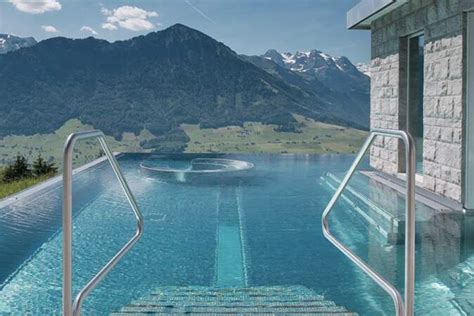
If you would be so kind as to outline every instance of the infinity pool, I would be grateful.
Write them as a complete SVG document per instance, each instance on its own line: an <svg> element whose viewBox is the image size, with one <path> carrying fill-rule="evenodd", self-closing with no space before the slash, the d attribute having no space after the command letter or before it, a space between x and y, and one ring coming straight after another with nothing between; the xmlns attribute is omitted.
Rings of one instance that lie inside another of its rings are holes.
<svg viewBox="0 0 474 316"><path fill-rule="evenodd" d="M161 164L173 166L182 165L197 157L192 155L156 156L137 154L124 154L119 157L119 162L146 220L144 236L84 302L83 315L106 315L159 287L168 286L186 286L238 287L295 285L307 287L342 306L364 315L392 315L393 308L389 297L323 238L320 221L321 214L332 194L335 180L328 178L327 173L342 174L355 157L348 155L221 155L215 157L251 162L256 167L234 181L167 182L144 173L139 166L145 161L156 160ZM60 315L61 301L61 181L53 183L17 200L4 201L0 210L0 299L0 314ZM133 234L136 222L107 162L102 162L79 173L74 178L73 280L75 293L98 271ZM473 247L463 238L468 220L456 213L440 213L422 205L416 205L419 212L417 258L417 313L429 315L461 315L461 298L469 293L465 286L472 284L474 261L470 256ZM338 205L331 218L333 232L401 289L403 285L403 246L398 242L390 242L379 228L355 211L368 208L348 195ZM403 204L403 198L396 193L374 186L381 208ZM369 182L360 174L354 181L354 188L365 187L360 193L369 196ZM394 225L380 224L385 232ZM394 217L402 225L403 219L396 213Z"/></svg>

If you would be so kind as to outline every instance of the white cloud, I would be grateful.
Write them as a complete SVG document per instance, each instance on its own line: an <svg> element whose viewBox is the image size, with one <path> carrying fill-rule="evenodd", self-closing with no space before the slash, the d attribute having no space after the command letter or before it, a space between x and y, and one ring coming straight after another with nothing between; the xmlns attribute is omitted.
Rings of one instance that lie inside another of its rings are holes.
<svg viewBox="0 0 474 316"><path fill-rule="evenodd" d="M46 32L51 33L55 33L59 31L54 27L55 26L48 25L42 25L41 28Z"/></svg>
<svg viewBox="0 0 474 316"><path fill-rule="evenodd" d="M103 23L102 26L103 29L105 29L113 31L113 30L117 30L117 26L113 25L115 24L107 23Z"/></svg>
<svg viewBox="0 0 474 316"><path fill-rule="evenodd" d="M11 3L20 11L32 14L41 14L50 11L59 11L62 7L60 2L56 0L7 0Z"/></svg>
<svg viewBox="0 0 474 316"><path fill-rule="evenodd" d="M132 19L128 19L121 21L117 23L123 28L134 31L149 30L154 28L154 26L150 21L143 19L134 18Z"/></svg>
<svg viewBox="0 0 474 316"><path fill-rule="evenodd" d="M96 35L98 34L92 27L88 26L82 26L80 29L80 31L91 33L92 35Z"/></svg>
<svg viewBox="0 0 474 316"><path fill-rule="evenodd" d="M156 26L148 19L158 17L158 13L154 11L147 11L137 7L131 6L122 6L115 9L111 10L104 8L100 8L103 15L107 16L106 23L102 24L102 28L110 30L115 30L119 27L129 30L136 31L149 30L154 28Z"/></svg>
<svg viewBox="0 0 474 316"><path fill-rule="evenodd" d="M101 12L102 14L108 16L106 15L110 15L112 14L111 10L105 9L107 8L102 7L101 10Z"/></svg>

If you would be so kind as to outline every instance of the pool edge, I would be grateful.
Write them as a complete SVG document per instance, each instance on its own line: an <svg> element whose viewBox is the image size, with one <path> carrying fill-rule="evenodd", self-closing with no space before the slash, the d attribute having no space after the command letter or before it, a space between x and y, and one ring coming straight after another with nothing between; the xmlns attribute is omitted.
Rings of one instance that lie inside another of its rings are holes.
<svg viewBox="0 0 474 316"><path fill-rule="evenodd" d="M0 209L10 205L13 203L18 201L19 199L27 197L61 181L62 181L62 174L58 174L58 175L39 183L8 196L0 200ZM75 175L83 172L90 168L100 164L107 160L107 157L103 156L81 166L74 169L72 174ZM114 156L118 157L124 153L120 152L114 152Z"/></svg>

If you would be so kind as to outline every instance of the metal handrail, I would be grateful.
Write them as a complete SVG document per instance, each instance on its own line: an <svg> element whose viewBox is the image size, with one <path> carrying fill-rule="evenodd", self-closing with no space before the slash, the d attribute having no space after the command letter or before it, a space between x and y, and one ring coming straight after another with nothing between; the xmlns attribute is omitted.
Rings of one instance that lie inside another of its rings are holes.
<svg viewBox="0 0 474 316"><path fill-rule="evenodd" d="M75 133L71 134L66 141L64 149L63 172L63 185L64 189L63 204L63 301L63 316L79 316L81 313L82 302L97 285L110 271L118 262L133 246L140 238L143 232L144 222L141 213L134 197L122 173L115 157L108 145L104 134L98 130ZM72 300L72 161L74 146L77 140L88 138L97 138L124 192L136 218L137 224L137 228L134 235L112 258L82 289L77 295L73 303Z"/></svg>
<svg viewBox="0 0 474 316"><path fill-rule="evenodd" d="M394 303L397 316L412 316L414 313L414 292L415 270L415 173L416 153L414 140L410 134L404 131L399 130L379 129L374 129L370 133L354 161L323 213L322 218L322 227L324 236L389 294ZM399 291L388 281L378 273L346 246L336 239L336 237L330 233L328 220L328 216L336 202L341 195L367 151L377 136L392 137L398 138L402 140L406 148L407 176L406 197L405 255L405 296L403 300Z"/></svg>

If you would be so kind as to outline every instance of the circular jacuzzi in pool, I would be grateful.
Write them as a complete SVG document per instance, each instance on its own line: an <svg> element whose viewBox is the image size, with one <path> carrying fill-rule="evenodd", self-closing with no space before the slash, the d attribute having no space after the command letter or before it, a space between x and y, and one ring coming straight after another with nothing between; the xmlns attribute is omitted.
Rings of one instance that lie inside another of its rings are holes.
<svg viewBox="0 0 474 316"><path fill-rule="evenodd" d="M148 175L159 178L161 180L165 181L185 183L202 181L207 182L218 182L241 179L250 170L254 168L254 164L246 161L230 159L214 158L195 158L189 161L179 161L172 165L160 165L160 159L150 159L143 161L140 165L141 170Z"/></svg>

